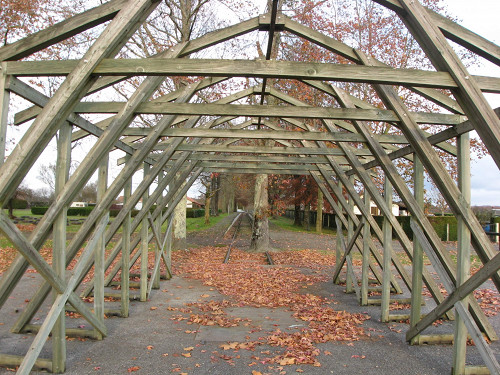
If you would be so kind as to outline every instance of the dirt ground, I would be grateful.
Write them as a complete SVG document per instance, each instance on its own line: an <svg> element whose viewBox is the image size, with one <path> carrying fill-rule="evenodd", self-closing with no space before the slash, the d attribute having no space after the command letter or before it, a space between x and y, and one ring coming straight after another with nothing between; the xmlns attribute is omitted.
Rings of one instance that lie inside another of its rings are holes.
<svg viewBox="0 0 500 375"><path fill-rule="evenodd" d="M406 343L404 334L408 327L405 323L381 323L379 306L359 306L354 294L346 294L342 286L333 284L330 280L304 285L304 293L324 298L335 310L370 316L362 325L368 335L357 341L347 342L328 342L317 344L319 366L308 364L281 365L277 363L270 363L265 359L282 350L268 344L263 338L279 329L284 332L298 332L308 323L296 318L289 308L256 307L234 304L224 309L227 315L244 323L229 327L198 324L188 321L187 304L227 300L216 288L179 273L167 281L162 281L159 290L154 290L148 302L131 301L130 318L109 317L105 323L110 333L103 341L67 339L67 374L253 374L289 374L296 373L325 374L416 374L450 374L453 348L448 345L411 346ZM0 313L0 353L25 354L34 336L30 334L15 335L8 332L40 282L40 275L28 272ZM279 250L314 249L329 252L335 250L335 236L283 231L271 226L272 247ZM224 247L232 241L223 235L233 217L226 217L215 228L187 235L189 247L193 249L203 246ZM469 346L467 352L467 363L473 365L483 365L482 360L475 347ZM452 323L444 322L428 329L426 333L453 333ZM243 249L249 248L249 228L244 226L241 230L241 237L234 246ZM332 269L326 266L316 270L292 265L304 274L331 274ZM253 350L235 347L235 342L259 341L263 342ZM87 328L88 323L80 319L68 319L70 325ZM51 358L50 339L42 351L41 358ZM500 345L497 341L490 346L496 357L500 358ZM491 322L498 332L500 327L500 317L491 316ZM433 302L426 298L425 312L434 307ZM47 307L34 318L34 322L42 320ZM112 307L118 302L109 302L106 307ZM0 375L11 371L0 369ZM407 291L402 297L410 296Z"/></svg>

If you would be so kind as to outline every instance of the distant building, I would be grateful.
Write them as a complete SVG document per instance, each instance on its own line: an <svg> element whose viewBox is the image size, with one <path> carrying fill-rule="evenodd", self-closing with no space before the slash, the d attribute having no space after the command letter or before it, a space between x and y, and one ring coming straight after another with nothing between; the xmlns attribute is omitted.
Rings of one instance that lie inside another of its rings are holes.
<svg viewBox="0 0 500 375"><path fill-rule="evenodd" d="M371 215L375 216L379 216L381 215L381 211L373 201L370 201L370 211ZM399 204L393 202L392 207L392 212L394 216L400 216L400 208ZM361 215L361 212L357 206L354 206L353 210L355 215Z"/></svg>
<svg viewBox="0 0 500 375"><path fill-rule="evenodd" d="M500 215L500 209L494 208L492 211L492 216L495 217L499 217Z"/></svg>
<svg viewBox="0 0 500 375"><path fill-rule="evenodd" d="M69 206L73 208L82 207L87 207L88 205L88 203L86 202L71 202L73 203Z"/></svg>
<svg viewBox="0 0 500 375"><path fill-rule="evenodd" d="M202 202L198 200L193 198L187 197L187 201L186 206L188 208L202 209L205 205L204 202Z"/></svg>

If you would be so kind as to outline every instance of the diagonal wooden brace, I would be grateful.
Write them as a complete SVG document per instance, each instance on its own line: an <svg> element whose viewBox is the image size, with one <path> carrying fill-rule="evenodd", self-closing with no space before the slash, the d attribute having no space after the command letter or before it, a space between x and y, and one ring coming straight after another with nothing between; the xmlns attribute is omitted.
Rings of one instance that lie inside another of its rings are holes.
<svg viewBox="0 0 500 375"><path fill-rule="evenodd" d="M0 229L19 251L29 262L44 278L52 287L62 294L68 292L68 296L65 301L69 301L82 316L104 336L107 334L107 328L99 321L85 304L73 291L77 285L77 281L80 275L93 252L99 236L103 233L107 223L108 218L106 217L102 220L94 234L84 250L75 268L72 272L72 275L67 283L58 276L17 228L2 212L0 215Z"/></svg>

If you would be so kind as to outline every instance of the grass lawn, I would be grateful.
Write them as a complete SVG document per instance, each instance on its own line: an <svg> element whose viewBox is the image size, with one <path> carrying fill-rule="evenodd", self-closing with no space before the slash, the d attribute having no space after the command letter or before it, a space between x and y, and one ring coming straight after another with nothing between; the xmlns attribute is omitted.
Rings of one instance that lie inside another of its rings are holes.
<svg viewBox="0 0 500 375"><path fill-rule="evenodd" d="M290 231L298 232L315 233L315 226L311 226L309 232L305 227L297 226L293 225L294 220L284 216L279 217L270 219L271 223L272 223L278 226L282 229ZM332 235L336 235L336 231L329 228L323 228L322 234Z"/></svg>
<svg viewBox="0 0 500 375"><path fill-rule="evenodd" d="M204 230L209 228L213 226L218 223L221 219L225 218L228 214L221 214L218 216L211 216L210 219L210 224L204 224L205 218L203 217L191 218L187 218L186 228L187 232L191 232Z"/></svg>

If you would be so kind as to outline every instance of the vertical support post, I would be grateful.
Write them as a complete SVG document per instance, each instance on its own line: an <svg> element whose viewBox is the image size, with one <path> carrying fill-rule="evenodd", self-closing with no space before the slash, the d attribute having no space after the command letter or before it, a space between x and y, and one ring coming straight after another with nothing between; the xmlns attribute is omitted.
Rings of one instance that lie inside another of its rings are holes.
<svg viewBox="0 0 500 375"><path fill-rule="evenodd" d="M140 284L140 301L146 301L147 299L148 267L148 252L149 248L148 227L148 222L147 216L142 220L141 229L141 261ZM144 163L143 172L145 176L149 172L150 166L148 163ZM146 189L142 199L144 205L147 200L149 196L149 189Z"/></svg>
<svg viewBox="0 0 500 375"><path fill-rule="evenodd" d="M365 306L368 302L368 278L370 251L369 242L371 239L371 229L367 219L363 228L363 234L362 232L363 240L362 263L361 293L361 305ZM366 188L365 187L364 196L364 201L368 212L370 212L370 205L371 199Z"/></svg>
<svg viewBox="0 0 500 375"><path fill-rule="evenodd" d="M336 263L341 261L342 257L342 244L343 232L342 223L338 215L339 214L335 214L336 234ZM340 284L340 278L338 278L332 281L336 284Z"/></svg>
<svg viewBox="0 0 500 375"><path fill-rule="evenodd" d="M104 277L105 271L104 267L105 261L105 239L103 234L100 238L96 246L94 253L94 309L97 319L104 323ZM107 155L100 163L98 171L97 194L97 200L98 202L102 200L106 192L107 187L109 159L109 155ZM102 339L100 332L98 338Z"/></svg>
<svg viewBox="0 0 500 375"><path fill-rule="evenodd" d="M318 186L317 201L317 207L316 214L317 212L316 219L316 232L320 234L322 233L323 223L323 194L320 188Z"/></svg>
<svg viewBox="0 0 500 375"><path fill-rule="evenodd" d="M130 246L131 230L131 212L129 211L123 222L122 240L121 277L121 317L129 317L130 291L130 254L131 250ZM130 200L132 185L132 180L130 177L124 185L124 205Z"/></svg>
<svg viewBox="0 0 500 375"><path fill-rule="evenodd" d="M10 98L10 93L5 89L6 85L7 75L5 74L6 68L6 64L1 62L0 67L1 70L0 75L0 167L4 162L6 147L6 141L8 121L8 114Z"/></svg>
<svg viewBox="0 0 500 375"><path fill-rule="evenodd" d="M71 160L71 136L72 128L69 123L64 123L59 131L57 146L57 155L55 183L55 192L56 196L63 188L69 177L69 173ZM53 257L52 266L54 270L61 279L65 281L66 261L66 240L67 210L63 209L55 221L53 229ZM55 373L64 373L66 365L66 338L65 315L64 308L56 322L52 331L52 354L53 358L52 365L52 371ZM53 290L54 300L60 294Z"/></svg>
<svg viewBox="0 0 500 375"><path fill-rule="evenodd" d="M336 262L340 262L340 261L342 257L342 247L343 231L342 222L339 216L340 212L335 214L336 236ZM342 185L340 181L338 181L338 186L341 192L343 190ZM334 282L335 284L339 284L340 282L340 278L337 278Z"/></svg>
<svg viewBox="0 0 500 375"><path fill-rule="evenodd" d="M350 264L352 264L352 257L352 253L347 256L351 261L351 262L348 261L346 265L347 270L346 277L346 293L354 293L353 284L354 280L352 279L350 270ZM354 231L354 225L353 221L350 216L348 216L347 239L346 243L349 243L351 241ZM350 208L353 209L354 205L354 200L352 196L350 196L348 202ZM349 181L354 184L354 176L350 176ZM355 271L351 269L352 273Z"/></svg>
<svg viewBox="0 0 500 375"><path fill-rule="evenodd" d="M412 272L412 289L411 300L410 323L410 327L413 327L417 324L421 317L422 291L423 258L423 249L416 236L413 236L413 249ZM424 170L423 165L419 157L415 153L413 162L414 168L413 174L414 184L414 195L417 203L423 210L424 198ZM413 345L418 344L418 335L409 342ZM416 220L412 217L409 219L416 224Z"/></svg>
<svg viewBox="0 0 500 375"><path fill-rule="evenodd" d="M158 233L161 237L161 225L163 217L163 213L161 210L155 222L156 228L156 233ZM160 271L158 270L154 276L154 278L152 286L153 289L159 289L160 287ZM155 264L157 260L161 255L161 253L162 249L157 245L155 245ZM164 173L160 172L158 176L158 186L164 177ZM160 197L157 202L161 202L163 194ZM158 242L160 243L162 242L161 238L158 238Z"/></svg>
<svg viewBox="0 0 500 375"><path fill-rule="evenodd" d="M466 225L464 216L457 216L457 233L458 241L456 286L457 288L469 278L470 274L470 253L471 235L469 230ZM469 133L465 133L457 137L458 165L458 186L462 194L464 202L470 205L470 142ZM466 341L468 332L464 323L464 318L460 314L456 314L454 335L453 374L465 374ZM465 310L468 310L468 300L466 297L462 302Z"/></svg>
<svg viewBox="0 0 500 375"><path fill-rule="evenodd" d="M386 216L384 216L383 223L383 274L382 289L381 312L381 322L388 322L389 318L389 312L391 277L392 247L392 226ZM392 184L386 175L384 185L384 193L385 201L388 207L392 207Z"/></svg>

